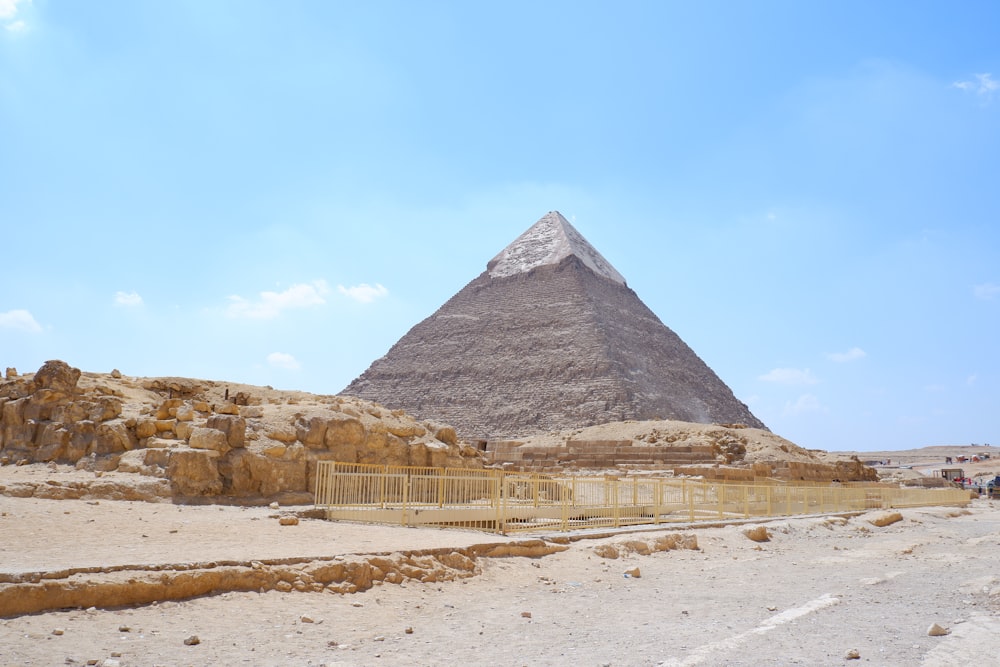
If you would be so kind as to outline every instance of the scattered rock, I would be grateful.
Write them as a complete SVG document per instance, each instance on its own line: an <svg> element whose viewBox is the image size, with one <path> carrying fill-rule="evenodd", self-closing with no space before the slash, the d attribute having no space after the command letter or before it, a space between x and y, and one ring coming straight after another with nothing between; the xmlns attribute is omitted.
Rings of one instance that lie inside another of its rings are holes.
<svg viewBox="0 0 1000 667"><path fill-rule="evenodd" d="M595 554L602 558L613 559L617 559L620 554L618 548L613 545L607 544L594 547Z"/></svg>
<svg viewBox="0 0 1000 667"><path fill-rule="evenodd" d="M414 631L412 627L408 627L404 629L405 634L413 634Z"/></svg>
<svg viewBox="0 0 1000 667"><path fill-rule="evenodd" d="M183 643L188 646L192 646L200 644L200 638L196 635L191 635L185 639Z"/></svg>
<svg viewBox="0 0 1000 667"><path fill-rule="evenodd" d="M860 652L856 649L850 649L845 653L844 658L846 660L856 660L860 659Z"/></svg>
<svg viewBox="0 0 1000 667"><path fill-rule="evenodd" d="M522 618L532 618L532 616L531 612L527 611L522 611L520 615L521 615Z"/></svg>
<svg viewBox="0 0 1000 667"><path fill-rule="evenodd" d="M927 630L927 636L944 636L950 634L950 629L943 627L936 623L933 623Z"/></svg>
<svg viewBox="0 0 1000 667"><path fill-rule="evenodd" d="M746 537L752 541L760 543L761 542L769 542L771 535L765 526L755 526L744 530L743 532Z"/></svg>
<svg viewBox="0 0 1000 667"><path fill-rule="evenodd" d="M65 630L62 628L54 628L52 632L53 635L60 636L64 634Z"/></svg>
<svg viewBox="0 0 1000 667"><path fill-rule="evenodd" d="M298 525L299 521L298 517L294 516L281 516L279 519L279 524L282 526L289 526Z"/></svg>
<svg viewBox="0 0 1000 667"><path fill-rule="evenodd" d="M300 618L300 622L305 623L314 623L314 619L311 617L307 615L302 615Z"/></svg>
<svg viewBox="0 0 1000 667"><path fill-rule="evenodd" d="M900 512L886 512L867 519L869 523L877 527L884 527L903 520L903 518Z"/></svg>
<svg viewBox="0 0 1000 667"><path fill-rule="evenodd" d="M631 578L641 578L641 572L639 567L635 567L625 572L625 576Z"/></svg>

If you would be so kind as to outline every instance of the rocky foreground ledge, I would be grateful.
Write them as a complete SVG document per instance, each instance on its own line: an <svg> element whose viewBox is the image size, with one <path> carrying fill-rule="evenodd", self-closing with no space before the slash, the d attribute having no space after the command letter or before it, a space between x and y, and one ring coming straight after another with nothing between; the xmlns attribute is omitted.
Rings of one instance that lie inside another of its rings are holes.
<svg viewBox="0 0 1000 667"><path fill-rule="evenodd" d="M0 382L0 465L51 464L94 473L95 481L32 486L27 482L7 493L45 497L84 497L83 486L105 486L105 498L142 499L159 496L189 502L310 502L317 461L330 460L376 464L480 468L484 465L476 449L458 440L453 427L415 419L401 411L390 411L374 403L348 397L326 396L240 384L172 377L150 378L128 377L115 370L111 374L84 373L60 360L48 361L36 373L20 375L12 368ZM114 473L130 473L127 478Z"/></svg>

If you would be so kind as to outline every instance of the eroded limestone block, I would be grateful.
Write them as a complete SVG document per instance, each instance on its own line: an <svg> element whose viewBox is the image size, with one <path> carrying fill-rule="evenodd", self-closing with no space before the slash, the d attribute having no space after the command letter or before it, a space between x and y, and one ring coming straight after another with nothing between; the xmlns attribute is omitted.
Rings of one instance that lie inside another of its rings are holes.
<svg viewBox="0 0 1000 667"><path fill-rule="evenodd" d="M215 428L201 427L197 427L192 430L189 440L189 446L194 449L207 450L212 450L222 453L229 451L230 447L225 433Z"/></svg>
<svg viewBox="0 0 1000 667"><path fill-rule="evenodd" d="M75 390L81 373L80 369L72 367L60 360L51 360L45 362L41 368L34 374L34 381L37 387L45 389L51 389L66 394L72 394Z"/></svg>
<svg viewBox="0 0 1000 667"><path fill-rule="evenodd" d="M229 448L241 448L245 446L246 434L246 420L242 417L238 415L213 415L205 422L208 428L216 429L225 434Z"/></svg>
<svg viewBox="0 0 1000 667"><path fill-rule="evenodd" d="M217 460L220 454L216 451L185 448L178 448L170 450L167 474L174 494L184 496L217 495L222 491L222 481L219 474Z"/></svg>

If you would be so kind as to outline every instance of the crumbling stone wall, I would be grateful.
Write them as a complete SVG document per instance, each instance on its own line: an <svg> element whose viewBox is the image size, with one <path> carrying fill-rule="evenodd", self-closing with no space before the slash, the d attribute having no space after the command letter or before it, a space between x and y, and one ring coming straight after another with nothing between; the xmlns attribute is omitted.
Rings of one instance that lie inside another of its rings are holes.
<svg viewBox="0 0 1000 667"><path fill-rule="evenodd" d="M307 494L312 488L318 461L467 468L483 467L478 450L458 441L453 427L431 422L418 422L401 411L390 411L367 401L329 397L309 403L274 404L243 394L240 406L232 401L208 401L199 382L177 378L142 380L142 388L161 399L152 407L128 402L121 388L109 375L107 383L78 388L81 372L62 361L49 361L32 377L20 377L11 372L0 385L0 465L53 462L97 472L118 471L169 479L174 497L268 497L290 493Z"/></svg>

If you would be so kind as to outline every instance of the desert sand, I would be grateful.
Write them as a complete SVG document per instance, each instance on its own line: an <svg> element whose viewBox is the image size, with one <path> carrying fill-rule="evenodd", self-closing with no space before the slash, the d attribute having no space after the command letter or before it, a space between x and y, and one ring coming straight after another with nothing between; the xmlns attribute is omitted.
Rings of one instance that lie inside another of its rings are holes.
<svg viewBox="0 0 1000 667"><path fill-rule="evenodd" d="M463 577L451 581L379 583L365 592L234 591L125 607L65 609L0 617L0 665L604 665L942 665L995 664L1000 657L1000 505L978 498L967 507L901 509L901 520L879 528L884 511L852 516L820 516L710 527L685 526L584 535L501 536L469 531L371 526L308 518L307 507L196 506L105 500L51 500L0 496L0 575L45 581L46 574L76 568L82 580L133 577L141 570L198 564L204 568L261 561L298 567L314 558L332 562L433 549L463 549L544 539L558 551L537 557L480 555ZM697 548L641 553L660 536L678 533L696 538ZM756 543L744 531L763 525L771 539ZM279 525L279 516L297 513L298 525ZM936 623L948 634L927 634Z"/></svg>

